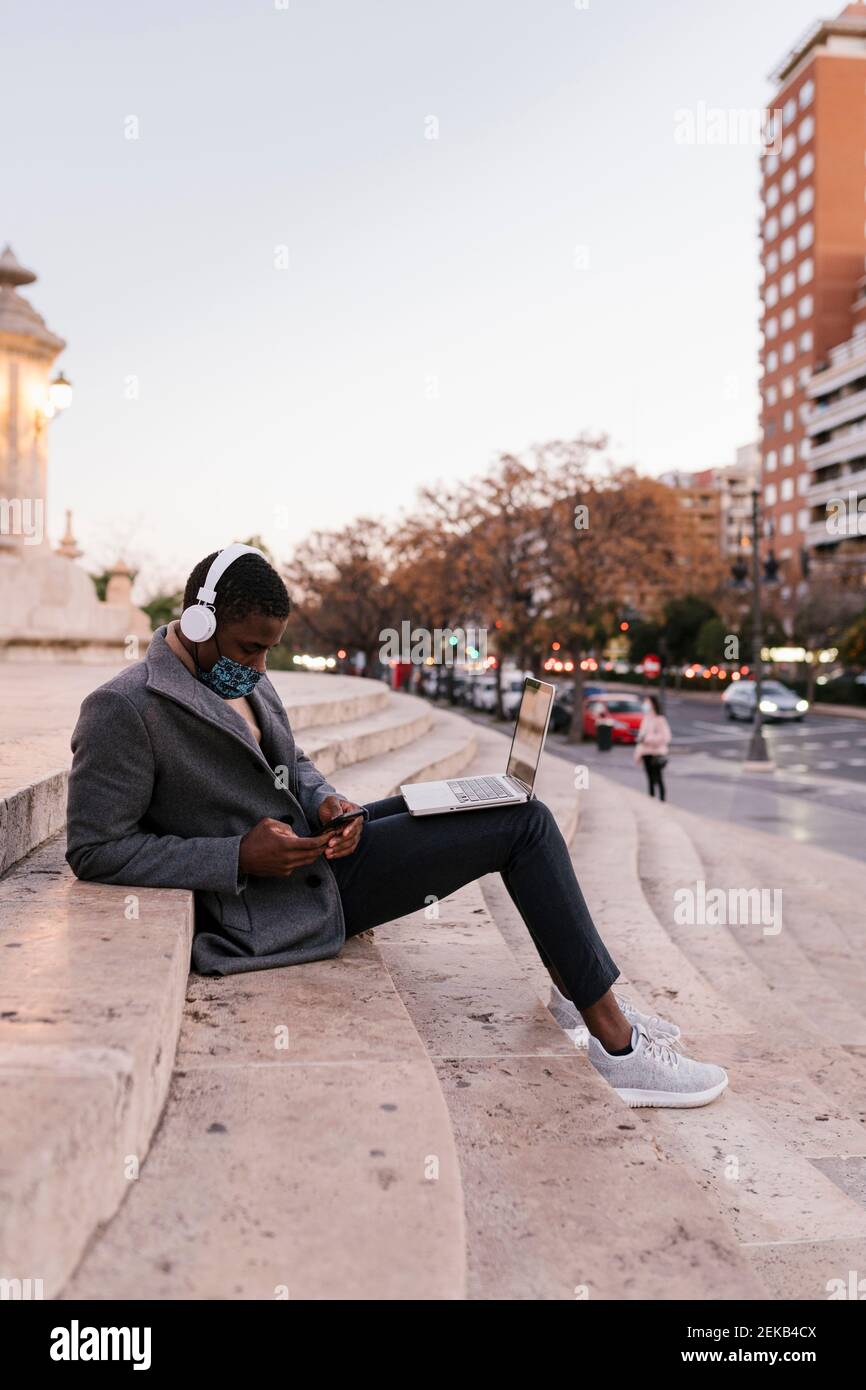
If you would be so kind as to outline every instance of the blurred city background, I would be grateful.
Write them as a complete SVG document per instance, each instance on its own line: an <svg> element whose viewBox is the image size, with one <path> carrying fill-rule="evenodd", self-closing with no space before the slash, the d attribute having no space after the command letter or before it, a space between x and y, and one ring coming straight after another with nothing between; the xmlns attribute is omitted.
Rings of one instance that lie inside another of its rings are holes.
<svg viewBox="0 0 866 1390"><path fill-rule="evenodd" d="M817 22L806 5L731 6L696 21L690 6L672 4L650 19L638 6L540 7L528 29L521 5L478 6L467 26L446 6L407 50L396 6L377 46L348 6L333 36L334 67L313 92L302 55L322 51L322 16L300 6L253 17L219 4L191 30L195 8L111 17L88 5L76 17L84 67L72 122L59 119L71 78L56 67L68 20L56 6L48 47L34 15L19 8L11 23L23 59L39 43L48 105L20 134L13 159L10 239L0 261L3 432L0 444L0 656L97 660L178 614L185 573L200 556L235 538L259 543L285 573L296 607L274 666L363 674L506 721L523 671L547 672L560 688L555 731L571 742L597 733L586 697L620 685L621 715L645 682L667 690L686 796L706 799L708 779L724 780L716 810L764 818L795 834L843 835L816 807L862 811L866 746L855 718L866 702L866 6ZM771 804L736 809L730 779L748 754L756 669L783 693L760 692L765 751L785 777ZM483 631L486 645L422 667L382 659L382 632L406 624L417 630ZM240 31L250 58L229 103L215 100ZM199 60L178 90L179 58L193 35ZM615 60L619 86L599 94L597 68ZM46 290L15 251L36 252ZM370 67L352 63L351 39L360 42ZM146 62L160 41L161 78ZM63 205L63 236L48 210ZM644 61L649 22L655 59Z"/></svg>

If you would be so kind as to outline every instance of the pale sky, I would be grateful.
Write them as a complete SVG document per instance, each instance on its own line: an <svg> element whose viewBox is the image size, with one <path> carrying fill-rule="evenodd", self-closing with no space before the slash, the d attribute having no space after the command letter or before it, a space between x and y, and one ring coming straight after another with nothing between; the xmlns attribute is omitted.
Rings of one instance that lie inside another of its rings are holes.
<svg viewBox="0 0 866 1390"><path fill-rule="evenodd" d="M49 527L59 537L65 506L74 507L76 535L93 565L124 550L159 574L180 579L202 554L257 531L283 556L311 529L342 526L363 513L389 518L411 502L418 485L479 473L499 451L590 430L609 433L616 457L649 473L722 464L757 433L758 150L750 145L677 144L676 111L760 107L772 93L766 76L812 20L843 8L807 0L664 0L447 0L218 0L148 0L147 4L5 0L0 120L7 134L0 236L40 278L28 297L69 345L60 363L76 387L73 408L51 427Z"/></svg>

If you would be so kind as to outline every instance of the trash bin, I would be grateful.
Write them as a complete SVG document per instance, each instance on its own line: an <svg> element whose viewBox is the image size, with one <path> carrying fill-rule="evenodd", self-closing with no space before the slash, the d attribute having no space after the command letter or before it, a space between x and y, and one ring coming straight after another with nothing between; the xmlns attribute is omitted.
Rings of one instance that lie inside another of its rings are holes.
<svg viewBox="0 0 866 1390"><path fill-rule="evenodd" d="M600 752L606 752L611 750L612 744L613 721L609 720L598 720L596 724L596 739L597 747Z"/></svg>

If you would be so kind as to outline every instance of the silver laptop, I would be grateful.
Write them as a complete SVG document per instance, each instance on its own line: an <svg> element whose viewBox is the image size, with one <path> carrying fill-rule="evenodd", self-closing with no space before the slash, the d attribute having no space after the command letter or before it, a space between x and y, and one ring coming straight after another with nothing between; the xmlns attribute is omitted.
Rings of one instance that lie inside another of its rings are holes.
<svg viewBox="0 0 866 1390"><path fill-rule="evenodd" d="M555 691L554 685L528 677L525 682L505 773L401 785L400 789L410 813L418 816L488 808L525 802L533 797L536 776L549 724Z"/></svg>

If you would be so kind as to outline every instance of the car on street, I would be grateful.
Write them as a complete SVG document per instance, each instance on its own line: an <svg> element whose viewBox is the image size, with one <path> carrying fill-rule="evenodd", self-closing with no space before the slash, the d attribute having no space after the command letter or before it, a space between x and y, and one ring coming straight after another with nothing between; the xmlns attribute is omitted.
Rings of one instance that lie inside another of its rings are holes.
<svg viewBox="0 0 866 1390"><path fill-rule="evenodd" d="M556 733L568 732L571 724L574 701L574 687L572 683L564 684L558 683L554 703L551 715L551 730ZM597 684L587 683L583 687L583 694L584 706L590 698L601 693L605 687Z"/></svg>
<svg viewBox="0 0 866 1390"><path fill-rule="evenodd" d="M801 721L809 709L809 703L780 682L773 680L762 681L761 713L765 721L788 720ZM722 699L727 719L732 721L741 720L751 722L755 719L756 696L756 685L754 681L741 680L732 684L723 692Z"/></svg>
<svg viewBox="0 0 866 1390"><path fill-rule="evenodd" d="M612 742L624 744L634 744L644 715L642 698L634 695L602 691L584 701L583 726L583 735L586 740L595 738L599 721L609 719L612 723Z"/></svg>

